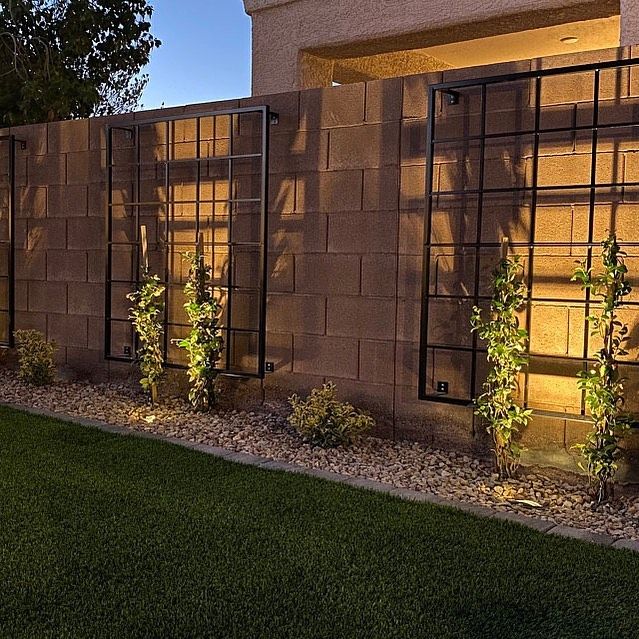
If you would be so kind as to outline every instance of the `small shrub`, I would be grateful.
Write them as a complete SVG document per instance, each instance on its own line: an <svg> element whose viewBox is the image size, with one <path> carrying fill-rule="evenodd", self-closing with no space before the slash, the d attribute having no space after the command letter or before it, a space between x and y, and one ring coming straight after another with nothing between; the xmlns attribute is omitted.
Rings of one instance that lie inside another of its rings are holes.
<svg viewBox="0 0 639 639"><path fill-rule="evenodd" d="M578 386L585 394L585 401L591 415L593 427L585 442L576 446L581 452L586 463L584 468L587 472L596 496L596 504L601 503L612 497L613 479L617 469L617 460L621 455L620 443L628 427L628 418L622 413L625 400L624 380L619 371L619 358L628 354L625 348L629 332L628 326L620 320L617 309L624 304L624 298L630 294L631 287L626 280L627 268L624 262L625 253L619 247L615 235L611 234L602 244L601 264L602 270L595 274L586 262L578 262L572 280L581 283L582 289L589 290L593 298L599 298L598 310L587 318L592 330L591 335L600 338L602 346L594 355L594 365L578 373Z"/></svg>
<svg viewBox="0 0 639 639"><path fill-rule="evenodd" d="M490 306L490 316L484 319L480 308L474 306L471 321L472 328L486 344L488 362L493 365L483 385L483 392L476 400L476 414L484 419L488 432L492 435L497 471L502 479L514 476L520 461L521 449L517 441L518 431L529 423L533 412L520 406L515 401L520 371L527 363L526 351L528 340L528 331L520 327L517 312L525 304L526 288L521 279L522 266L519 255L501 259L493 274L493 294Z"/></svg>
<svg viewBox="0 0 639 639"><path fill-rule="evenodd" d="M192 328L188 336L176 343L187 351L189 359L188 375L191 386L188 399L196 410L206 410L212 408L216 401L215 385L218 374L217 366L224 344L219 319L222 308L220 302L212 293L211 280L211 266L206 264L199 249L196 253L186 253L185 259L190 265L188 280L184 289L187 300L184 306Z"/></svg>
<svg viewBox="0 0 639 639"><path fill-rule="evenodd" d="M164 357L162 347L163 328L162 317L164 306L162 297L165 289L160 283L159 276L150 274L145 268L138 288L133 292L128 294L127 298L134 304L129 310L129 316L139 340L137 355L142 376L140 383L144 390L150 393L152 403L157 403L157 388L163 373Z"/></svg>
<svg viewBox="0 0 639 639"><path fill-rule="evenodd" d="M313 389L305 401L300 399L298 395L294 395L288 399L292 409L292 413L289 417L289 423L306 439L313 444L328 448L352 443L361 435L373 427L375 423L371 417L356 409L350 404L337 401L335 384L331 382L323 385L321 389Z"/></svg>
<svg viewBox="0 0 639 639"><path fill-rule="evenodd" d="M14 334L19 362L19 377L28 383L39 386L50 384L55 380L55 370L54 357L56 346L54 342L48 343L41 332L34 330L16 330Z"/></svg>

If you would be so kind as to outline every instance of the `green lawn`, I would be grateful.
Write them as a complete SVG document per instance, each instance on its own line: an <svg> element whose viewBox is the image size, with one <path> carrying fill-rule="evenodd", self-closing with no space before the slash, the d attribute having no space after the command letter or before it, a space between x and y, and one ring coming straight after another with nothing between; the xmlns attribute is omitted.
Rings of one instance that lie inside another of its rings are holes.
<svg viewBox="0 0 639 639"><path fill-rule="evenodd" d="M118 436L0 408L0 637L150 637L345 638L438 637L635 638L639 635L639 555L546 536L506 522L484 520L442 508L413 503L314 479L244 467L161 442Z"/></svg>

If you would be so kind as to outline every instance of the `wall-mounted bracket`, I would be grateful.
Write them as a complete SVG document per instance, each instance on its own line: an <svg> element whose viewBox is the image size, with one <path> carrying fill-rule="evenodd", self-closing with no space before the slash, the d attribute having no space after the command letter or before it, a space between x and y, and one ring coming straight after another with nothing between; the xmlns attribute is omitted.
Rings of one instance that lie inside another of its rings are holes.
<svg viewBox="0 0 639 639"><path fill-rule="evenodd" d="M125 132L126 136L129 140L134 141L135 139L135 129L131 127L119 126L111 126L110 128L113 130L117 130Z"/></svg>
<svg viewBox="0 0 639 639"><path fill-rule="evenodd" d="M460 93L456 91L448 89L444 89L440 91L445 97L446 101L448 105L455 105L459 104L460 98Z"/></svg>

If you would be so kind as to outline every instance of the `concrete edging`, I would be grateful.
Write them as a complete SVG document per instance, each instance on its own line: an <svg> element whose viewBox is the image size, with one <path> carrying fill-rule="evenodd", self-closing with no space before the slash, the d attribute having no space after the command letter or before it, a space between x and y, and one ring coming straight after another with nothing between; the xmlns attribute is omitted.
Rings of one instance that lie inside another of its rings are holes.
<svg viewBox="0 0 639 639"><path fill-rule="evenodd" d="M401 488L396 488L391 485L360 477L354 477L320 469L312 469L247 453L238 452L206 444L202 444L179 438L169 437L156 433L135 430L92 419L73 416L44 409L0 402L0 406L31 414L55 419L65 422L98 429L108 433L146 438L173 444L214 456L228 461L257 467L267 470L295 473L344 484L354 487L387 494L406 500L448 507L476 516L512 522L538 531L545 534L576 539L590 543L639 552L639 542L627 539L619 539L610 535L594 533L587 530L553 523L515 513L499 511L484 506L458 501L449 500L433 494Z"/></svg>

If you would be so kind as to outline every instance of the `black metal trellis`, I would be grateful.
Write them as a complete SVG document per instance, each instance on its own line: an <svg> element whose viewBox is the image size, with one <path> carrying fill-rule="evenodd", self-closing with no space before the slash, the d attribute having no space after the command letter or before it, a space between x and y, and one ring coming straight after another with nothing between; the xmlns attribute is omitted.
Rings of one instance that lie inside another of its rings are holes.
<svg viewBox="0 0 639 639"><path fill-rule="evenodd" d="M187 334L189 327L183 307L183 287L187 273L183 257L186 252L195 250L200 235L204 236L205 259L213 271L212 287L224 306L222 325L225 347L220 364L220 373L232 377L264 377L266 318L269 129L272 115L267 105L137 121L107 128L108 185L105 355L108 360L133 362L136 343L128 316L126 295L139 281L141 269L141 230L143 226L150 271L159 275L165 287L164 344L165 363L168 367L183 368L186 364L185 354L174 342Z"/></svg>
<svg viewBox="0 0 639 639"><path fill-rule="evenodd" d="M633 176L627 167L619 179L616 164L631 139L639 151L639 98L624 98L632 107L629 117L622 98L613 92L602 96L602 84L623 81L624 88L630 85L630 70L639 68L639 58L602 63L440 83L429 87L426 202L420 338L419 399L468 406L478 394L486 368L485 351L470 332L469 319L472 306L487 306L490 296L488 275L499 257L501 235L508 238L510 251L524 257L528 299L521 320L531 334L530 365L521 382L521 401L539 413L574 418L585 416L584 396L577 391L574 405L556 410L540 408L545 403L531 393L531 375L572 377L592 360L593 346L586 318L592 306L588 291L580 292L578 285L569 283L570 271L544 273L544 264L583 259L592 266L604 229L602 224L603 208L610 207L610 227L618 225L618 207L630 203L639 207L639 173ZM534 312L540 308L565 310L569 321L574 310L579 316L579 329L569 326L566 353L535 350L535 330L553 331L553 326L540 326ZM573 145L573 153L556 154L564 158L588 156L588 179L575 183L556 170L557 180L540 179L540 163L552 155L550 148L568 144ZM587 83L591 94L578 105L544 104L546 84L573 76ZM561 208L570 209L571 221L579 210L584 228L576 240L572 226L569 240L561 238ZM555 236L541 237L540 211L554 207ZM632 258L639 256L639 224L633 236L620 236L620 244ZM639 300L632 298L627 305L632 324L639 325ZM624 360L624 370L639 372L637 358ZM510 209L510 218L499 220L499 212ZM572 346L570 336L578 333L581 342ZM610 175L602 175L611 161ZM544 280L554 280L555 291Z"/></svg>
<svg viewBox="0 0 639 639"><path fill-rule="evenodd" d="M0 139L0 145L2 161L2 168L0 172L0 347L12 347L14 343L15 313L15 217L16 187L15 182L16 144L20 144L22 149L26 148L25 142L16 139L14 135L2 135Z"/></svg>

